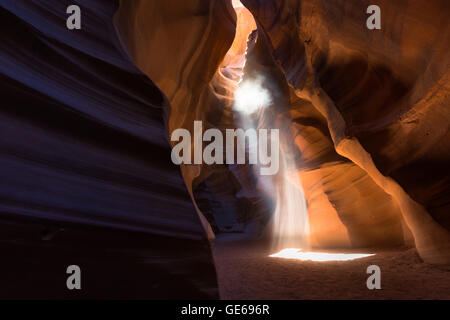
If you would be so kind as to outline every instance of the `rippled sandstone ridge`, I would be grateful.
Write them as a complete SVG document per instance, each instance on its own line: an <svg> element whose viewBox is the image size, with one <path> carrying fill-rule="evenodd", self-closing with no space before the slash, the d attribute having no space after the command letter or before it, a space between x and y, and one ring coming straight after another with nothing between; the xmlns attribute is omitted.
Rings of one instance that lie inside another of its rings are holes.
<svg viewBox="0 0 450 320"><path fill-rule="evenodd" d="M382 14L382 30L371 31L366 28L366 9L371 1L279 0L242 0L257 22L257 42L248 52L245 74L262 73L280 88L280 104L271 109L289 132L298 152L294 155L307 200L311 226L311 241L314 246L329 247L346 247L415 245L422 259L434 263L450 263L449 166L450 151L448 99L449 85L449 27L447 19L450 8L446 0L408 2L378 1ZM246 32L239 32L238 16L229 1L156 1L132 0L122 2L116 17L116 24L122 43L135 63L168 96L167 120L169 133L179 127L192 129L194 120L202 120L210 126L230 129L236 125L231 106L236 83L231 66L243 54L241 45L233 47L238 58L227 55L236 33L241 42L246 41ZM186 166L182 168L184 179L211 239L217 222L198 204L205 201L194 192L201 187L237 206L226 209L240 209L237 193L250 190L248 167L239 169ZM248 196L252 214L258 215L260 198Z"/></svg>

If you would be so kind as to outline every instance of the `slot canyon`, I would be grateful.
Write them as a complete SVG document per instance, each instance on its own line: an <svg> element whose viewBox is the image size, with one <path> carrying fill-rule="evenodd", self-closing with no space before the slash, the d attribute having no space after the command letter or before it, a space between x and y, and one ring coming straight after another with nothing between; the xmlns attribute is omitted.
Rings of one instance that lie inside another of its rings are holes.
<svg viewBox="0 0 450 320"><path fill-rule="evenodd" d="M82 9L82 30L68 32L65 22L69 0L6 0L1 2L0 87L2 99L0 149L0 246L2 254L0 273L7 280L0 289L0 298L43 298L258 299L450 299L450 55L450 3L446 0L393 1L343 0L75 0ZM275 175L261 176L258 164L173 164L171 157L173 131L184 127L194 136L194 121L201 121L204 129L277 129L279 133L279 170ZM65 268L76 261L81 265L87 281L82 292L67 292L55 279L65 284ZM366 29L367 7L376 3L382 10L382 30ZM367 268L372 265L380 266L382 290L367 290Z"/></svg>

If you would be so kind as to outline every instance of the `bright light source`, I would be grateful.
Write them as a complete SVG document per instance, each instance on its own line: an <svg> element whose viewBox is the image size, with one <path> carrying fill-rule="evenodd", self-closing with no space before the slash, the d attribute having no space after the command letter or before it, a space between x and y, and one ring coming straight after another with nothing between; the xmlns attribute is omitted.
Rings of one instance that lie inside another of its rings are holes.
<svg viewBox="0 0 450 320"><path fill-rule="evenodd" d="M234 8L243 7L243 4L239 1L241 0L233 0L232 3Z"/></svg>
<svg viewBox="0 0 450 320"><path fill-rule="evenodd" d="M280 251L280 252L270 255L270 257L282 258L287 259L294 259L304 261L345 261L363 258L375 255L373 254L357 254L335 253L313 252L304 252L300 249L292 248L288 248Z"/></svg>
<svg viewBox="0 0 450 320"><path fill-rule="evenodd" d="M257 79L255 80L247 80L239 84L239 88L235 91L234 98L234 106L235 110L245 114L251 114L255 112L260 108L265 107L271 103L271 98L270 94L268 90L262 87L262 79Z"/></svg>

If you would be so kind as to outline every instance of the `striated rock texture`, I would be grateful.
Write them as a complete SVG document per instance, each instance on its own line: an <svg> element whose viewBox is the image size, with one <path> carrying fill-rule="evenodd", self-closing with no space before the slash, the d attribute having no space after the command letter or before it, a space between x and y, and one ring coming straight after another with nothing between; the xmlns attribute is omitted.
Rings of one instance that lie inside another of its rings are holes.
<svg viewBox="0 0 450 320"><path fill-rule="evenodd" d="M382 30L370 31L365 27L366 11L371 1L321 0L243 0L244 4L253 14L258 24L258 30L272 58L290 86L290 101L295 141L301 153L300 172L310 203L310 213L313 225L315 219L323 219L323 225L329 220L315 203L330 203L328 216L334 209L348 229L350 238L354 232L365 237L370 233L378 233L377 237L394 237L399 232L398 211L411 233L419 253L425 261L435 263L450 263L449 204L449 171L450 149L448 108L450 27L447 19L450 9L448 1L376 1L382 12ZM371 225L383 227L375 232ZM331 226L329 232L334 232L335 227Z"/></svg>
<svg viewBox="0 0 450 320"><path fill-rule="evenodd" d="M119 5L118 1L104 0L80 0L75 2L82 8L82 31L69 31L66 27L66 8L74 2L66 0L5 0L0 2L0 90L2 98L0 112L0 246L2 255L0 297L7 298L150 298L206 299L218 297L216 277L208 240L184 183L178 167L172 164L164 112L168 102L163 93L144 75L136 69L120 45L113 24L113 16ZM66 287L66 268L73 264L80 265L82 272L82 291L69 291Z"/></svg>

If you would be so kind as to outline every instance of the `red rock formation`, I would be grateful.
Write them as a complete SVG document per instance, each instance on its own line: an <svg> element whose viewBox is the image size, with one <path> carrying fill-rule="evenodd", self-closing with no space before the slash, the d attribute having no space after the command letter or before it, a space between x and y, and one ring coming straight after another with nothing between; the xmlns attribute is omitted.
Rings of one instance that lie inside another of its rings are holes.
<svg viewBox="0 0 450 320"><path fill-rule="evenodd" d="M278 116L280 127L288 130L298 151L297 160L298 170L308 201L313 243L317 246L391 246L414 242L424 261L438 263L449 262L448 204L449 116L445 110L448 99L448 36L449 29L446 19L449 7L446 1L416 1L407 4L379 1L382 11L382 30L371 31L366 28L366 11L370 1L351 2L344 0L243 0L244 5L252 12L258 25L258 43L248 57L245 75L264 73L279 89L278 105L270 109ZM201 1L194 3L176 1L154 2L135 0L123 1L116 22L123 42L133 60L162 90L170 99L169 132L177 128L192 128L193 120L203 120L210 126L222 128L234 126L231 101L236 79L235 65L241 62L243 36L252 26L251 22L239 24L234 43L236 20L230 1ZM196 184L211 176L212 168L184 165L183 174L191 193ZM243 170L237 175L242 184L252 188L245 181ZM248 14L241 10L237 17L248 20Z"/></svg>
<svg viewBox="0 0 450 320"><path fill-rule="evenodd" d="M121 39L130 56L139 68L153 80L169 99L170 105L168 120L169 136L174 129L183 128L193 131L194 120L203 120L204 131L209 127L233 127L230 111L233 81L223 76L218 68L233 41L236 25L236 17L230 2L217 0L205 0L194 2L172 0L168 1L156 1L134 0L132 1L121 1L121 6L116 16L116 25ZM182 173L192 197L193 181L200 176L202 167L198 165L182 165ZM214 235L208 223L199 209L199 213L210 238ZM204 168L200 182L208 176L211 168Z"/></svg>
<svg viewBox="0 0 450 320"><path fill-rule="evenodd" d="M287 85L284 75L274 62L268 48L261 37L254 49L249 52L245 72L246 76L263 75L268 83L272 83L272 93L278 92L279 97L272 106L272 111L278 115L277 126L283 131L282 136L291 137L285 140L283 150L296 150L288 145L293 143L297 149L296 154L291 155L296 159L298 172L308 203L308 211L311 229L311 245L318 247L355 247L388 246L403 244L409 231L403 232L400 215L398 208L389 196L371 180L364 171L347 159L338 155L335 150L327 126L325 118L309 103L297 97L292 89Z"/></svg>
<svg viewBox="0 0 450 320"><path fill-rule="evenodd" d="M378 1L383 13L383 26L381 31L370 31L365 26L367 1L353 2L346 1L296 0L274 1L243 0L257 20L259 32L263 34L273 58L285 76L287 81L298 97L312 104L325 120L335 149L340 155L352 161L355 170L363 170L375 186L385 192L384 199L373 196L375 202L386 201L386 195L393 200L392 211L398 206L406 223L413 235L418 252L425 261L437 263L448 263L450 259L450 234L442 225L448 225L448 217L441 213L449 208L444 200L449 180L447 165L449 158L449 127L448 114L445 110L448 100L448 36L449 28L446 17L449 11L448 1L420 1L410 2L406 5L390 1ZM434 178L412 181L411 176L421 177L426 169ZM351 193L342 193L339 200L353 198ZM442 167L441 176L435 175L434 165ZM415 200L410 196L414 194L423 194ZM432 185L434 192L427 190ZM369 191L366 187L359 190Z"/></svg>

